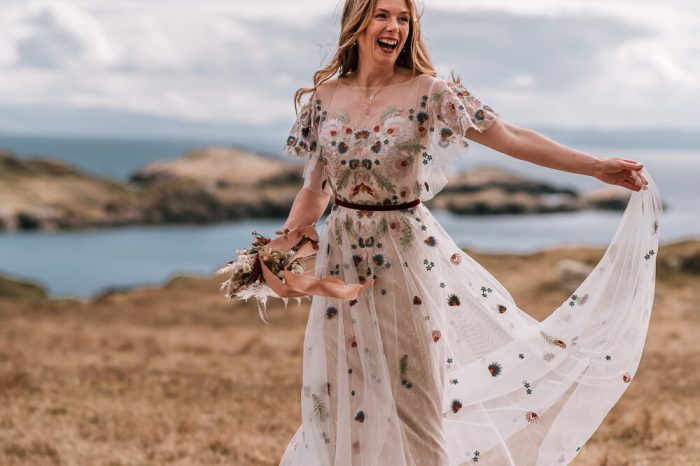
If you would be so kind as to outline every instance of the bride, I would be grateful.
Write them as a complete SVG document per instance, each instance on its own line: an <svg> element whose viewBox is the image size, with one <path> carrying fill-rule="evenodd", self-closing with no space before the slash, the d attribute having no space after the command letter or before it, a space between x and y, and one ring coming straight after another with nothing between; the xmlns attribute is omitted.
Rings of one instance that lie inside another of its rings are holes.
<svg viewBox="0 0 700 466"><path fill-rule="evenodd" d="M634 378L643 348L653 301L661 205L653 181L639 162L620 158L599 158L568 148L538 133L507 123L495 110L479 100L457 79L438 78L421 33L419 14L413 0L345 0L338 48L330 64L315 73L312 87L299 89L295 99L302 106L284 149L305 161L304 180L285 225L289 230L316 223L333 197L333 207L323 226L316 261L316 279L333 277L364 286L355 298L323 292L313 297L304 341L301 424L280 460L282 466L436 466L478 464L495 465L564 465L572 461ZM459 248L423 204L444 188L452 161L466 152L469 139L499 152L546 167L592 177L633 191L615 236L598 265L568 299L540 323L521 310L506 289L492 275Z"/></svg>

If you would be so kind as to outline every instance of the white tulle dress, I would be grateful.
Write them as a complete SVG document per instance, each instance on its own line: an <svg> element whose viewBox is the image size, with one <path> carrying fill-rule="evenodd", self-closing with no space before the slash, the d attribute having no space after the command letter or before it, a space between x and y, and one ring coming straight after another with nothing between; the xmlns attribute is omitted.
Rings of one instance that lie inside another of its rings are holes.
<svg viewBox="0 0 700 466"><path fill-rule="evenodd" d="M316 259L316 278L336 276L348 283L374 282L358 299L350 301L314 296L304 339L301 397L301 425L285 449L281 466L352 466L563 465L571 462L634 378L641 356L653 303L661 205L655 185L647 173L649 189L633 193L614 238L600 262L572 295L541 323L519 309L508 291L486 270L460 249L422 203L416 207L390 211L366 211L335 205L321 229L320 249ZM300 111L286 146L287 153L305 158L305 186L354 204L397 205L416 199L428 200L444 187L452 161L467 150L466 129L485 130L500 116L459 84L424 75L380 90L372 100L347 83L335 78L323 84Z"/></svg>

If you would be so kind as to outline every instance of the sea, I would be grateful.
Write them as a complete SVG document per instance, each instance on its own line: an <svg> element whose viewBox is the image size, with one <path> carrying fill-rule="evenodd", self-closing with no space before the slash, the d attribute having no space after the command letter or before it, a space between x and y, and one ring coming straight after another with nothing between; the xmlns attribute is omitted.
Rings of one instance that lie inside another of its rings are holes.
<svg viewBox="0 0 700 466"><path fill-rule="evenodd" d="M37 283L52 297L88 299L105 292L160 285L179 275L211 276L228 261L235 258L235 251L251 243L253 230L270 236L285 223L283 218L270 218L202 225L135 226L77 231L45 232L24 231L0 233L0 274ZM438 220L459 245L481 252L527 253L563 245L604 247L611 241L623 212L588 212L527 215L459 216L444 212L433 212ZM125 181L134 170L149 163L176 158L193 149L209 146L239 147L236 140L74 137L23 135L0 135L0 148L26 158L47 157L62 160L92 174ZM575 141L575 149L603 158L620 157L641 161L660 191L666 209L661 222L660 239L662 244L700 237L700 147L650 147L634 143L624 144L584 139ZM606 187L596 179L550 169L527 163L472 143L470 150L457 164L457 170L486 165L499 166L533 178L585 192ZM245 146L251 150L283 157L277 145L268 140L250 141Z"/></svg>

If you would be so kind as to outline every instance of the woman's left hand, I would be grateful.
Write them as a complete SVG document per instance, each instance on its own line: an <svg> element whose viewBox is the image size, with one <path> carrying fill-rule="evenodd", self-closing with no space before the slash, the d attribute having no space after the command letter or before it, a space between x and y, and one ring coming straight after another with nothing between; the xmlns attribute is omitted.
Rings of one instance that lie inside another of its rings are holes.
<svg viewBox="0 0 700 466"><path fill-rule="evenodd" d="M617 158L601 159L596 165L593 176L603 182L624 187L637 192L641 189L645 189L648 184L647 179L640 173L644 165L633 160Z"/></svg>

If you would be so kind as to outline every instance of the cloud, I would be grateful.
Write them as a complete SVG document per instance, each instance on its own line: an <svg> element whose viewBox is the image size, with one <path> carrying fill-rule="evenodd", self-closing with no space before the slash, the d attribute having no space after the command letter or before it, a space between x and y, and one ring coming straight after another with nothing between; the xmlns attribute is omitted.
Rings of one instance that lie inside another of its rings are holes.
<svg viewBox="0 0 700 466"><path fill-rule="evenodd" d="M96 65L109 66L117 57L117 53L98 22L88 13L73 5L62 2L53 2L30 8L25 12L23 19L27 33L16 42L17 64L21 66L62 69L74 65Z"/></svg>
<svg viewBox="0 0 700 466"><path fill-rule="evenodd" d="M38 104L79 108L93 107L204 121L264 124L293 118L292 94L298 87L309 85L313 72L329 59L337 40L339 4L334 2L268 0L264 9L258 4L236 1L189 2L114 0L33 1L5 0L0 15L0 105ZM700 39L695 31L700 29L700 6L691 1L677 0L662 4L649 0L493 0L477 2L425 0L424 28L438 69L445 74L453 67L481 98L494 106L507 119L522 125L605 126L615 127L700 125Z"/></svg>
<svg viewBox="0 0 700 466"><path fill-rule="evenodd" d="M424 18L426 33L435 61L463 72L465 79L481 86L500 88L525 89L529 91L550 90L569 87L597 72L590 65L602 50L615 47L634 38L647 36L653 32L615 19L590 15L556 17L546 16L528 16L493 11L451 12L438 10L427 12Z"/></svg>

